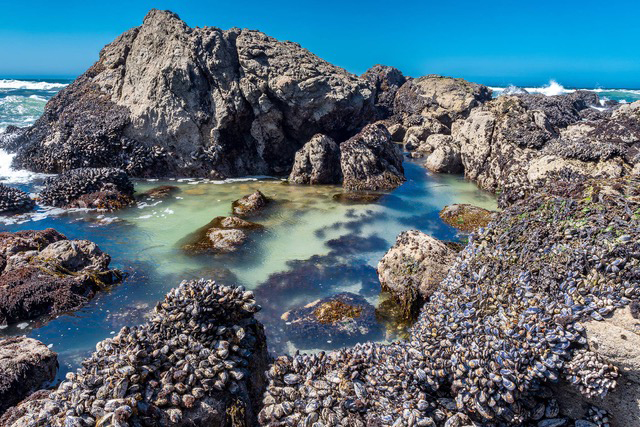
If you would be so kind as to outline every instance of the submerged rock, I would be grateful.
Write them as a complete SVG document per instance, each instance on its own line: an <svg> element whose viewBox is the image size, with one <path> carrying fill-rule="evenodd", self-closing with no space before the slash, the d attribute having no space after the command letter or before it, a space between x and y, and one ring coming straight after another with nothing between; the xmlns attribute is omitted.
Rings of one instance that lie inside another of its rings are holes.
<svg viewBox="0 0 640 427"><path fill-rule="evenodd" d="M190 28L175 14L168 11L150 10L142 25L124 33L102 49L99 60L72 84L62 90L48 102L43 116L31 127L18 136L16 166L36 171L57 173L80 167L118 167L135 177L158 176L185 176L215 178L252 175L284 175L291 170L295 152L315 134L321 133L341 141L354 134L373 117L375 90L369 82L319 58L295 43L278 41L258 31L234 28L226 31L214 27Z"/></svg>
<svg viewBox="0 0 640 427"><path fill-rule="evenodd" d="M154 200L165 199L169 197L174 196L181 191L179 187L170 185L164 185L155 187L141 194L137 195L137 198L142 199L152 199Z"/></svg>
<svg viewBox="0 0 640 427"><path fill-rule="evenodd" d="M57 355L40 342L36 340L22 336L14 337L0 338L0 415L9 408L54 379L58 368Z"/></svg>
<svg viewBox="0 0 640 427"><path fill-rule="evenodd" d="M262 211L268 204L272 202L271 199L267 198L263 193L258 190L237 200L232 203L232 208L233 214L242 217L252 216Z"/></svg>
<svg viewBox="0 0 640 427"><path fill-rule="evenodd" d="M251 230L258 230L264 227L259 224L250 222L237 217L216 217L208 224L183 239L180 243L181 248L188 253L202 253L206 252L219 253L227 253L236 251L246 242L249 237L247 233Z"/></svg>
<svg viewBox="0 0 640 427"><path fill-rule="evenodd" d="M341 165L343 177L343 187L348 190L355 191L368 191L391 190L402 184L405 180L402 162L402 154L396 144L391 141L391 137L385 126L380 123L368 125L358 134L340 145L341 155Z"/></svg>
<svg viewBox="0 0 640 427"><path fill-rule="evenodd" d="M256 417L265 383L264 373L269 359L262 325L252 317L259 310L252 293L240 288L220 286L211 281L182 282L156 306L149 321L140 326L123 328L118 334L97 344L95 352L83 362L83 367L75 373L69 373L55 391L28 399L0 418L0 425L17 427L38 424L54 427L74 425L211 426L256 426Z"/></svg>
<svg viewBox="0 0 640 427"><path fill-rule="evenodd" d="M454 251L441 242L419 231L414 230L401 233L394 244L379 262L377 268L382 290L392 295L398 301L405 318L414 318L418 313L422 305L437 288L439 283L446 275L455 258Z"/></svg>
<svg viewBox="0 0 640 427"><path fill-rule="evenodd" d="M110 257L102 252L94 243L84 240L70 240L53 229L47 229L43 231L25 231L0 233L0 326L38 317L43 315L52 316L79 308L95 295L102 287L118 282L122 276L120 272L109 269Z"/></svg>
<svg viewBox="0 0 640 427"><path fill-rule="evenodd" d="M0 215L13 214L17 214L27 212L31 210L35 207L35 202L30 198L28 194L16 188L10 187L0 183Z"/></svg>
<svg viewBox="0 0 640 427"><path fill-rule="evenodd" d="M486 227L491 220L493 213L486 209L467 204L452 204L444 207L439 214L442 220L449 225L461 231L469 233L475 231L481 227Z"/></svg>
<svg viewBox="0 0 640 427"><path fill-rule="evenodd" d="M88 208L94 208L104 210L115 210L129 205L133 203L134 186L124 171L113 168L81 168L68 171L55 177L47 178L44 189L39 196L42 203L52 206L69 208L73 207Z"/></svg>
<svg viewBox="0 0 640 427"><path fill-rule="evenodd" d="M321 134L317 134L296 153L293 168L289 176L289 182L297 184L340 184L342 181L342 173L340 167L340 147L330 137Z"/></svg>
<svg viewBox="0 0 640 427"><path fill-rule="evenodd" d="M344 193L340 193L333 195L333 200L345 204L369 204L374 203L380 200L380 199L386 195L382 193L358 192L348 192Z"/></svg>
<svg viewBox="0 0 640 427"><path fill-rule="evenodd" d="M288 311L281 316L282 320L286 322L287 336L296 346L304 348L313 348L318 342L326 341L336 346L343 345L353 339L370 338L381 332L375 317L375 309L361 295L346 292L322 299L316 300L302 307Z"/></svg>

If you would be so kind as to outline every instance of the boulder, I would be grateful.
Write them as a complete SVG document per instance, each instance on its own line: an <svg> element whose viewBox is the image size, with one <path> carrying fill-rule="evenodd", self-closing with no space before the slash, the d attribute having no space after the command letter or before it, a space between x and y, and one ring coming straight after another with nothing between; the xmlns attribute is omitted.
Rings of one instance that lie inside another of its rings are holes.
<svg viewBox="0 0 640 427"><path fill-rule="evenodd" d="M264 228L259 224L249 222L237 217L217 217L208 224L183 239L180 243L181 248L185 251L192 254L203 253L207 252L214 253L229 253L238 250L248 239L250 230L258 230Z"/></svg>
<svg viewBox="0 0 640 427"><path fill-rule="evenodd" d="M289 182L297 184L340 184L342 181L342 173L340 167L340 147L330 137L321 134L317 134L296 153L293 168L289 176Z"/></svg>
<svg viewBox="0 0 640 427"><path fill-rule="evenodd" d="M46 205L69 208L75 207L94 208L105 210L114 210L124 207L133 203L134 186L124 171L113 168L81 168L71 170L45 180L45 187L39 196L41 201Z"/></svg>
<svg viewBox="0 0 640 427"><path fill-rule="evenodd" d="M452 204L444 207L439 214L442 220L449 225L461 231L469 233L475 231L481 227L486 227L492 219L493 212L483 208L467 204Z"/></svg>
<svg viewBox="0 0 640 427"><path fill-rule="evenodd" d="M391 190L402 184L405 180L402 162L402 153L396 144L392 142L391 137L385 126L379 123L364 126L361 132L340 145L341 155L341 165L343 177L343 188L352 191L368 191Z"/></svg>
<svg viewBox="0 0 640 427"><path fill-rule="evenodd" d="M48 229L41 231L25 231L0 233L0 326L43 316L51 316L78 309L94 296L99 290L122 279L120 271L109 269L110 257L104 253L92 242L84 240L70 240L53 229Z"/></svg>
<svg viewBox="0 0 640 427"><path fill-rule="evenodd" d="M54 380L58 368L57 355L40 342L36 340L22 336L14 337L0 338L0 415L11 406L16 404L29 395Z"/></svg>
<svg viewBox="0 0 640 427"><path fill-rule="evenodd" d="M125 327L113 337L97 343L95 352L85 360L78 371L69 373L57 389L48 394L39 394L21 403L0 419L0 425L18 427L38 424L54 427L76 425L231 426L257 426L257 410L260 406L266 380L264 375L269 359L263 327L253 316L261 308L256 304L252 293L240 288L220 286L211 281L186 281L168 293L164 300L156 306L149 320L139 326ZM110 365L119 369L104 369L107 360Z"/></svg>
<svg viewBox="0 0 640 427"><path fill-rule="evenodd" d="M393 67L378 64L367 70L361 77L370 82L375 89L375 104L377 112L376 119L385 119L393 114L393 109L394 99L397 91L407 80L400 70Z"/></svg>
<svg viewBox="0 0 640 427"><path fill-rule="evenodd" d="M398 301L406 318L412 318L417 315L422 305L436 289L439 283L446 275L455 258L455 252L441 242L424 233L414 230L401 233L394 244L379 262L377 268L378 274L383 291L390 293Z"/></svg>
<svg viewBox="0 0 640 427"><path fill-rule="evenodd" d="M303 348L313 348L321 341L327 341L334 346L338 347L354 340L370 339L381 333L381 329L376 320L375 308L361 296L356 294L345 292L326 298L316 300L302 307L290 310L283 314L281 318L286 322L287 337L297 346Z"/></svg>
<svg viewBox="0 0 640 427"><path fill-rule="evenodd" d="M463 167L461 159L460 149L451 136L445 135L431 135L431 141L427 140L426 144L428 144L435 149L427 157L425 165L430 171L437 173L463 173Z"/></svg>
<svg viewBox="0 0 640 427"><path fill-rule="evenodd" d="M31 210L35 207L35 202L30 198L28 194L16 188L10 187L0 183L0 215L15 214L27 212Z"/></svg>
<svg viewBox="0 0 640 427"><path fill-rule="evenodd" d="M282 42L257 31L233 28L226 31L213 27L190 28L175 13L151 9L140 26L127 31L103 48L97 63L49 101L42 117L18 137L15 166L37 171L57 173L80 167L117 167L134 177L165 176L182 176L216 178L252 175L284 175L291 170L295 153L315 134L322 133L336 140L343 140L354 134L375 116L375 90L368 81L330 64L293 42Z"/></svg>
<svg viewBox="0 0 640 427"><path fill-rule="evenodd" d="M263 210L271 201L271 199L267 198L263 193L258 190L237 200L232 203L232 210L234 215L241 217L252 216L257 214Z"/></svg>

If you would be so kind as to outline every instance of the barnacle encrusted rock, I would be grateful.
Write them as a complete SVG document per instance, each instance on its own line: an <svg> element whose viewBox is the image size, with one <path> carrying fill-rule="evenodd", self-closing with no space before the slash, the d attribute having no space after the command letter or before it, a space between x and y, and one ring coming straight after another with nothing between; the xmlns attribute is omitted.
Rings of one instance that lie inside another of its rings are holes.
<svg viewBox="0 0 640 427"><path fill-rule="evenodd" d="M440 211L439 215L442 220L453 227L467 233L477 230L478 228L487 226L492 219L493 213L486 209L467 204L454 204L446 206Z"/></svg>
<svg viewBox="0 0 640 427"><path fill-rule="evenodd" d="M257 31L234 28L225 31L214 27L190 28L175 14L168 11L151 10L144 19L143 24L124 33L102 49L99 60L72 84L62 90L48 102L43 115L33 126L13 137L12 147L17 147L15 166L37 171L57 173L80 167L118 167L133 176L188 176L213 178L253 175L285 175L289 173L297 150L317 132L343 142L374 117L375 89L371 83L317 57L296 43L279 41Z"/></svg>
<svg viewBox="0 0 640 427"><path fill-rule="evenodd" d="M76 372L67 374L66 379L51 393L44 393L27 400L10 411L0 421L1 426L24 426L37 424L51 426L204 426L256 426L256 409L265 384L264 372L267 367L268 357L263 326L252 317L259 307L254 301L252 292L239 288L220 286L211 281L182 282L157 305L148 321L141 326L125 327L116 335L98 343L95 352L83 362L83 367Z"/></svg>
<svg viewBox="0 0 640 427"><path fill-rule="evenodd" d="M188 253L203 253L207 252L218 253L227 253L236 251L246 242L249 237L248 233L254 230L259 230L264 227L259 224L247 221L237 217L216 217L208 224L185 237L180 243L181 248Z"/></svg>
<svg viewBox="0 0 640 427"><path fill-rule="evenodd" d="M7 409L54 379L58 366L57 355L40 342L34 339L21 336L14 337L0 338L0 415Z"/></svg>
<svg viewBox="0 0 640 427"><path fill-rule="evenodd" d="M24 213L32 210L35 206L34 200L30 198L28 194L16 188L10 187L0 183L0 215Z"/></svg>
<svg viewBox="0 0 640 427"><path fill-rule="evenodd" d="M0 232L0 326L45 315L50 316L78 309L94 296L102 287L118 282L122 276L117 270L109 269L111 258L100 250L95 243L85 240L69 240L63 235L52 229L40 231Z"/></svg>
<svg viewBox="0 0 640 427"><path fill-rule="evenodd" d="M237 200L232 203L232 210L234 215L241 217L253 216L261 212L266 206L272 202L271 198L266 197L263 193L258 190Z"/></svg>
<svg viewBox="0 0 640 427"><path fill-rule="evenodd" d="M340 166L340 147L330 137L320 134L316 134L296 153L294 164L288 180L292 183L299 184L340 184L342 181L342 174Z"/></svg>

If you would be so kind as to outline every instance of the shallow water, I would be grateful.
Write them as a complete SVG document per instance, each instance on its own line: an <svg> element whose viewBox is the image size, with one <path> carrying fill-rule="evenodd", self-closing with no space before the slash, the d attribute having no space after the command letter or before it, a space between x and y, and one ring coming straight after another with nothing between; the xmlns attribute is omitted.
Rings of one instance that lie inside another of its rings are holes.
<svg viewBox="0 0 640 427"><path fill-rule="evenodd" d="M374 305L378 305L381 290L374 267L400 232L409 229L418 229L444 240L458 240L461 236L438 218L438 211L449 203L469 203L494 209L495 199L459 176L431 175L415 161L406 161L405 165L408 182L374 204L344 205L332 199L342 188L333 186L294 186L280 180L256 178L232 182L174 181L136 182L136 191L141 192L162 184L178 185L181 191L168 199L139 205L115 213L101 214L96 212L49 210L39 207L36 213L0 220L0 229L12 231L53 227L72 239L90 239L112 256L112 266L128 272L126 280L109 291L102 293L80 310L46 322L34 321L8 327L1 334L26 334L43 341L60 354L60 376L78 366L81 359L91 352L97 342L117 332L123 325L141 323L145 315L165 293L184 279L210 277L224 283L239 284L254 290L263 309L258 316L266 325L270 351L291 352L297 349L283 333L284 322L279 318L287 309L344 291L359 293ZM263 215L250 219L265 225L266 231L254 235L241 251L223 256L206 255L192 256L183 253L178 244L181 239L218 216L230 214L232 201L257 189L276 201ZM305 351L334 348L337 344L318 336L312 348L301 348ZM39 183L37 179L33 182L18 184L24 189L36 192ZM395 337L382 333L377 339L383 340Z"/></svg>

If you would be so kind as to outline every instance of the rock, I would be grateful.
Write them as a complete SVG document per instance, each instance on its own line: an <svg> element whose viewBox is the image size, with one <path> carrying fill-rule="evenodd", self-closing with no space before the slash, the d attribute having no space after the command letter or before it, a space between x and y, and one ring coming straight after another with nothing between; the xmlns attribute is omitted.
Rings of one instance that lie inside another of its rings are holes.
<svg viewBox="0 0 640 427"><path fill-rule="evenodd" d="M345 204L369 204L374 203L380 200L385 195L381 193L355 192L347 192L333 195L333 200Z"/></svg>
<svg viewBox="0 0 640 427"><path fill-rule="evenodd" d="M577 91L566 95L560 95L548 96L541 94L519 94L518 96L529 110L539 110L543 112L553 127L565 127L582 119L579 112L594 105L599 105L599 100L598 96L595 92L583 91Z"/></svg>
<svg viewBox="0 0 640 427"><path fill-rule="evenodd" d="M317 134L296 153L293 168L289 176L289 182L297 184L310 184L314 185L323 184L340 184L342 181L342 173L340 167L340 152L339 145L334 142L330 137L321 134Z"/></svg>
<svg viewBox="0 0 640 427"><path fill-rule="evenodd" d="M70 240L53 229L47 229L43 231L25 231L0 233L0 326L42 316L51 316L78 309L94 296L97 291L108 285L116 283L123 277L119 271L109 269L110 257L102 252L94 243L84 240Z"/></svg>
<svg viewBox="0 0 640 427"><path fill-rule="evenodd" d="M411 318L417 315L422 305L436 289L441 280L445 277L455 257L455 252L441 242L422 232L414 230L401 233L394 244L379 262L377 268L382 290L392 294L399 302L405 317Z"/></svg>
<svg viewBox="0 0 640 427"><path fill-rule="evenodd" d="M84 424L82 419L93 425L123 425L194 426L257 425L256 410L260 407L266 379L264 374L269 360L263 326L253 317L260 307L256 304L252 293L240 288L220 286L210 281L191 281L182 283L157 304L149 320L139 326L122 328L118 334L96 344L96 351L82 363L82 369L68 374L65 381L47 395L39 394L21 403L6 414L0 421L0 425L17 427L37 424L55 427ZM106 363L115 369L104 369Z"/></svg>
<svg viewBox="0 0 640 427"><path fill-rule="evenodd" d="M233 214L241 217L252 216L262 211L270 202L272 201L257 189L254 193L243 197L233 202L232 207Z"/></svg>
<svg viewBox="0 0 640 427"><path fill-rule="evenodd" d="M400 149L391 140L391 136L383 124L378 123L365 126L359 134L340 144L341 156L341 165L343 177L343 188L352 191L368 191L391 190L402 184L405 180Z"/></svg>
<svg viewBox="0 0 640 427"><path fill-rule="evenodd" d="M216 253L227 253L236 251L246 242L249 237L247 232L251 230L258 230L264 228L259 224L249 222L237 217L217 217L208 224L183 239L179 244L184 251L194 254L207 252Z"/></svg>
<svg viewBox="0 0 640 427"><path fill-rule="evenodd" d="M10 187L0 183L0 215L15 214L23 213L32 210L35 206L35 202L30 198L28 194L16 188Z"/></svg>
<svg viewBox="0 0 640 427"><path fill-rule="evenodd" d="M452 204L444 207L440 212L440 218L449 225L461 231L469 233L475 231L481 227L486 227L492 219L493 213L486 209L467 204Z"/></svg>
<svg viewBox="0 0 640 427"><path fill-rule="evenodd" d="M55 177L47 178L44 183L45 187L39 196L42 203L52 206L69 208L73 207L94 208L106 210L115 210L133 203L133 185L124 171L112 168L80 168L68 171Z"/></svg>
<svg viewBox="0 0 640 427"><path fill-rule="evenodd" d="M377 111L376 119L385 119L393 114L393 109L394 99L397 91L407 80L400 70L395 68L378 64L366 71L361 77L369 81L375 89L375 104Z"/></svg>
<svg viewBox="0 0 640 427"><path fill-rule="evenodd" d="M179 193L181 191L179 187L170 185L163 185L161 186L155 187L137 196L140 199L152 199L156 200L165 199Z"/></svg>
<svg viewBox="0 0 640 427"><path fill-rule="evenodd" d="M447 135L432 135L430 138L434 141L434 137L439 137L437 143L431 142L435 148L431 154L427 157L425 165L430 171L437 173L463 173L463 168L459 146L455 143L451 137ZM427 144L429 144L429 140L427 140Z"/></svg>
<svg viewBox="0 0 640 427"><path fill-rule="evenodd" d="M295 345L301 348L314 348L319 341L327 341L338 347L354 339L360 340L374 337L382 331L376 320L374 307L361 296L356 294L345 292L326 298L314 301L302 307L288 311L282 315L282 320L286 322L287 336Z"/></svg>
<svg viewBox="0 0 640 427"><path fill-rule="evenodd" d="M411 125L407 127L403 138L403 142L406 149L410 151L415 150L431 137L441 134L450 134L450 129L434 117L429 117L417 116L416 119L410 121Z"/></svg>
<svg viewBox="0 0 640 427"><path fill-rule="evenodd" d="M36 340L22 336L14 337L0 338L0 415L6 410L54 379L58 368L57 355L40 342Z"/></svg>
<svg viewBox="0 0 640 427"><path fill-rule="evenodd" d="M366 79L358 77L315 56L295 43L278 41L259 32L234 28L226 31L214 27L190 28L175 14L167 11L151 10L141 25L124 33L102 49L99 60L72 84L62 90L48 102L44 115L31 127L17 137L15 166L37 171L57 173L80 167L117 167L134 177L181 176L216 178L252 175L284 175L291 170L295 153L315 134L322 133L336 140L343 140L354 134L375 115L375 90Z"/></svg>
<svg viewBox="0 0 640 427"><path fill-rule="evenodd" d="M408 80L397 92L394 102L394 112L405 116L420 115L427 117L431 116L437 119L449 128L452 122L458 119L467 117L471 109L491 99L491 91L485 86L468 82L464 80L434 75L429 75L415 79Z"/></svg>
<svg viewBox="0 0 640 427"><path fill-rule="evenodd" d="M632 316L632 311L630 306L615 312L613 316L602 321L591 321L584 324L589 349L608 362L620 369L620 376L617 381L617 387L603 398L597 396L588 398L581 394L567 382L562 382L553 388L563 403L561 409L564 415L576 418L584 416L584 406L593 405L603 409L612 414L611 425L617 427L640 425L640 322Z"/></svg>

